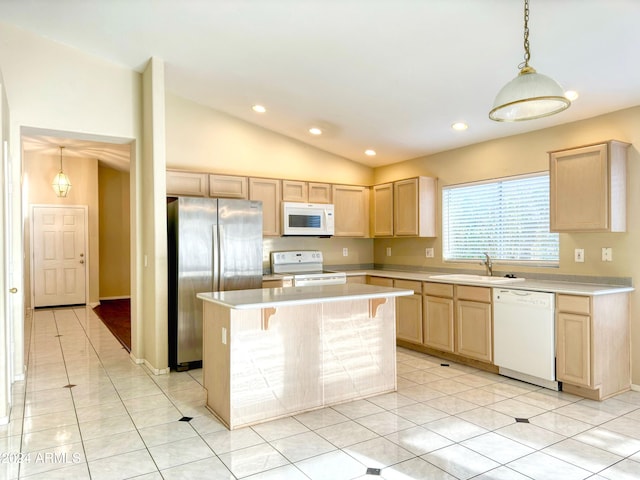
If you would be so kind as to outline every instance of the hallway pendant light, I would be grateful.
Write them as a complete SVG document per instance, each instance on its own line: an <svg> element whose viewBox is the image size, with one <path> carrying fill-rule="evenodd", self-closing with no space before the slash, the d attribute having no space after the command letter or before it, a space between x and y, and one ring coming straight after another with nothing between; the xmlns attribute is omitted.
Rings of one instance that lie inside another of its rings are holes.
<svg viewBox="0 0 640 480"><path fill-rule="evenodd" d="M58 197L66 197L72 185L71 184L68 176L64 174L62 164L62 151L64 147L60 145L60 169L59 173L55 176L53 181L52 186L55 192Z"/></svg>
<svg viewBox="0 0 640 480"><path fill-rule="evenodd" d="M570 100L565 97L562 87L553 79L545 75L537 73L535 69L529 65L530 56L529 43L529 30L528 26L529 14L529 0L524 1L524 38L525 62L519 66L520 70L518 76L504 86L499 92L495 99L493 107L489 114L490 119L503 122L511 122L535 119L552 115L567 109L571 104Z"/></svg>

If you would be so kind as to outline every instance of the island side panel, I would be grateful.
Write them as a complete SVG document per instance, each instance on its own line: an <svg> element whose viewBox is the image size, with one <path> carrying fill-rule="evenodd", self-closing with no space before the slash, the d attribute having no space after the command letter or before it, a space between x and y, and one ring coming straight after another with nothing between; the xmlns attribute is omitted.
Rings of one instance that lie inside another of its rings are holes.
<svg viewBox="0 0 640 480"><path fill-rule="evenodd" d="M231 429L320 407L322 402L321 374L322 370L321 339L321 304L313 304L249 310L233 310L231 321Z"/></svg>
<svg viewBox="0 0 640 480"><path fill-rule="evenodd" d="M328 405L396 390L396 373L395 298L387 297L382 299L345 301L322 303L323 322L322 329L324 360L324 371L323 375L324 391L324 404Z"/></svg>
<svg viewBox="0 0 640 480"><path fill-rule="evenodd" d="M231 313L230 309L210 302L205 301L203 307L203 377L204 387L207 392L207 407L214 413L229 427L231 417L230 404L230 352L229 345L231 333L230 325ZM226 343L223 343L223 329L226 329Z"/></svg>

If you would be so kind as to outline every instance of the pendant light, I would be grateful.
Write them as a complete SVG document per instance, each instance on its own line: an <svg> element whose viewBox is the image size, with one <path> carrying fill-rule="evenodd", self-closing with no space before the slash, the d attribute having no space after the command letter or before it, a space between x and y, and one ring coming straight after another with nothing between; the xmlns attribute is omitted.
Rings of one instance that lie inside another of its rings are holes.
<svg viewBox="0 0 640 480"><path fill-rule="evenodd" d="M553 79L538 72L528 64L530 59L528 22L529 18L529 0L524 1L524 64L519 65L520 71L518 76L504 86L496 96L493 107L489 114L490 119L503 122L511 122L535 119L552 115L567 109L571 104L570 100L565 97L562 87Z"/></svg>
<svg viewBox="0 0 640 480"><path fill-rule="evenodd" d="M55 176L53 181L52 186L55 192L58 197L66 197L72 185L71 184L68 176L64 174L62 164L62 152L64 148L63 146L60 146L60 169L59 173Z"/></svg>

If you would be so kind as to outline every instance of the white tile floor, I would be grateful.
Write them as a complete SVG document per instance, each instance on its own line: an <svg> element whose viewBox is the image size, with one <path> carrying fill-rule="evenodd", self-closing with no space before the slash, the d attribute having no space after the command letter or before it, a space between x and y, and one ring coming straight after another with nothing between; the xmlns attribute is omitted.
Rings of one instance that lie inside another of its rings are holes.
<svg viewBox="0 0 640 480"><path fill-rule="evenodd" d="M600 403L540 388L457 364L442 367L439 359L401 349L397 353L398 392L349 403L230 432L204 408L205 394L200 370L156 376L130 361L127 353L88 307L37 311L30 332L27 380L15 386L14 403L10 424L0 426L0 479L161 479L365 479L407 480L412 479L640 479L640 392L629 392ZM366 474L368 468L380 469L380 476ZM516 422L515 418L527 418L530 423Z"/></svg>

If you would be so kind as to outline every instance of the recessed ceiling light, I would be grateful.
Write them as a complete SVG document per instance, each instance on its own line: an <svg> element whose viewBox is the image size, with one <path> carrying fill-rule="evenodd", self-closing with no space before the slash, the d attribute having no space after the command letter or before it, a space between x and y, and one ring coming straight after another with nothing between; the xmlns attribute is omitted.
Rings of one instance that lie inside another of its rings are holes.
<svg viewBox="0 0 640 480"><path fill-rule="evenodd" d="M310 133L317 136L322 134L322 130L320 128L316 127L313 127L309 129L309 133Z"/></svg>
<svg viewBox="0 0 640 480"><path fill-rule="evenodd" d="M453 124L452 123L451 128L457 131L463 131L467 129L468 129L468 125L466 123L462 122L457 122Z"/></svg>
<svg viewBox="0 0 640 480"><path fill-rule="evenodd" d="M579 96L578 92L572 90L569 90L565 91L565 97L571 101L575 101Z"/></svg>
<svg viewBox="0 0 640 480"><path fill-rule="evenodd" d="M371 149L366 149L364 153L368 156L374 156L376 155L376 151Z"/></svg>
<svg viewBox="0 0 640 480"><path fill-rule="evenodd" d="M258 113L264 113L266 112L266 108L264 106L257 104L252 106L252 110Z"/></svg>

